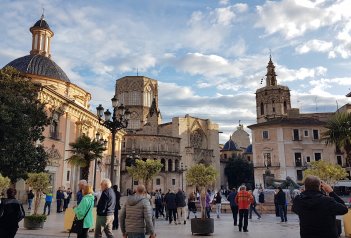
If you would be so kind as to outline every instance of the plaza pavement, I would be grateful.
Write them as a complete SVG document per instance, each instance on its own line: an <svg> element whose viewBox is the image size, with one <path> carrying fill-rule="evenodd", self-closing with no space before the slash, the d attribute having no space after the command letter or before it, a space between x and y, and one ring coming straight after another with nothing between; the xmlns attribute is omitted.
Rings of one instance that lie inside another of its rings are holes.
<svg viewBox="0 0 351 238"><path fill-rule="evenodd" d="M258 238L299 238L299 227L297 214L288 214L288 223L281 223L279 218L272 214L263 214L262 219L258 220L256 215L253 213L253 219L249 220L248 233L239 232L237 226L233 226L233 221L231 213L222 214L219 220L216 218L216 214L212 212L211 216L215 221L214 233L210 236L215 237ZM40 230L27 230L23 228L23 221L20 222L16 238L57 238L68 237L68 232L64 230L64 213L56 213L56 206L53 202L51 215L48 218L44 225L44 228ZM170 224L162 218L160 218L156 220L155 229L157 237L174 238L193 237L191 233L190 220L188 220L186 225L182 224L180 225ZM123 237L120 230L121 229L114 231L115 238ZM89 237L93 237L93 232L89 232ZM76 234L71 234L72 238L76 238ZM38 211L43 211L42 206ZM25 210L27 208L25 204L24 206ZM344 237L344 232L341 237Z"/></svg>

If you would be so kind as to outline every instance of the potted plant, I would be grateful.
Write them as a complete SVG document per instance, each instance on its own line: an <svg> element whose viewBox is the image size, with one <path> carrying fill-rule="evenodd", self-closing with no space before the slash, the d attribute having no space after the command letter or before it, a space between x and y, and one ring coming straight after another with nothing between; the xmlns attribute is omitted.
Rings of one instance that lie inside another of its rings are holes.
<svg viewBox="0 0 351 238"><path fill-rule="evenodd" d="M50 185L49 174L45 173L46 172L43 172L39 173L29 173L26 182L33 190L35 194L34 207L34 211L32 215L26 216L25 215L24 222L24 227L27 229L42 229L47 217L44 215L38 214L38 208L39 208L42 197L43 192L46 192Z"/></svg>
<svg viewBox="0 0 351 238"><path fill-rule="evenodd" d="M214 220L211 218L206 218L206 188L211 185L215 182L218 174L214 167L211 165L197 164L188 169L186 175L186 179L188 184L194 186L200 190L200 198L201 218L195 218L191 219L191 228L192 234L196 233L197 234L210 234L214 232Z"/></svg>

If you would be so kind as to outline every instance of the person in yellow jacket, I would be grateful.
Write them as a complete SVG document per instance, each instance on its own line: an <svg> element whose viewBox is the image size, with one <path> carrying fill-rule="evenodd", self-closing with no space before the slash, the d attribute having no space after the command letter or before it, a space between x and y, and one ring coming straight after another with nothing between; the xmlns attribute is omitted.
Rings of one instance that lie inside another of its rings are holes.
<svg viewBox="0 0 351 238"><path fill-rule="evenodd" d="M92 186L89 185L85 185L82 191L83 195L83 198L79 204L74 210L78 220L84 219L83 225L83 229L82 233L77 234L77 238L87 238L88 234L89 228L93 227L93 216L94 198ZM84 218L85 214L87 216Z"/></svg>

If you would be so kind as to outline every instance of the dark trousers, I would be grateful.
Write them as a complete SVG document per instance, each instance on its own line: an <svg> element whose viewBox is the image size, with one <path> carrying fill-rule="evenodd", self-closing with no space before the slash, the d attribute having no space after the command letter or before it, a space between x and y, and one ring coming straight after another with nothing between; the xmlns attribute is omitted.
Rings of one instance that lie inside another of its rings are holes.
<svg viewBox="0 0 351 238"><path fill-rule="evenodd" d="M63 211L61 209L62 203L62 199L57 199L57 211L58 213Z"/></svg>
<svg viewBox="0 0 351 238"><path fill-rule="evenodd" d="M162 205L163 204L156 204L155 212L155 216L157 220L159 216L160 215L164 216Z"/></svg>
<svg viewBox="0 0 351 238"><path fill-rule="evenodd" d="M206 207L206 214L207 218L210 218L211 207Z"/></svg>
<svg viewBox="0 0 351 238"><path fill-rule="evenodd" d="M18 228L11 228L5 227L7 228L0 228L0 234L1 238L14 238L17 232Z"/></svg>
<svg viewBox="0 0 351 238"><path fill-rule="evenodd" d="M250 205L249 216L250 220L252 217L252 212L253 212L259 217L257 218L261 218L261 215L257 212L256 207L255 205Z"/></svg>
<svg viewBox="0 0 351 238"><path fill-rule="evenodd" d="M276 202L275 205L275 211L276 217L280 217L279 208L278 204Z"/></svg>
<svg viewBox="0 0 351 238"><path fill-rule="evenodd" d="M44 209L43 215L44 214L45 216L46 212L46 208L48 208L48 215L50 215L51 203L52 202L45 202Z"/></svg>
<svg viewBox="0 0 351 238"><path fill-rule="evenodd" d="M279 214L282 222L286 222L287 220L287 206L285 205L278 205L279 210Z"/></svg>
<svg viewBox="0 0 351 238"><path fill-rule="evenodd" d="M89 228L83 228L82 233L78 233L77 236L77 238L87 238L88 236L88 232Z"/></svg>
<svg viewBox="0 0 351 238"><path fill-rule="evenodd" d="M234 221L234 225L237 225L238 209L238 207L236 206L231 206L231 208L233 216Z"/></svg>
<svg viewBox="0 0 351 238"><path fill-rule="evenodd" d="M248 226L248 209L239 209L239 229L240 231L242 227L244 231L246 231Z"/></svg>
<svg viewBox="0 0 351 238"><path fill-rule="evenodd" d="M177 209L168 209L168 214L169 212L168 216L169 214L169 223L173 222L172 221L172 215L175 222L176 220Z"/></svg>
<svg viewBox="0 0 351 238"><path fill-rule="evenodd" d="M113 230L117 230L119 226L118 223L118 210L115 210L114 213L114 219L112 228Z"/></svg>

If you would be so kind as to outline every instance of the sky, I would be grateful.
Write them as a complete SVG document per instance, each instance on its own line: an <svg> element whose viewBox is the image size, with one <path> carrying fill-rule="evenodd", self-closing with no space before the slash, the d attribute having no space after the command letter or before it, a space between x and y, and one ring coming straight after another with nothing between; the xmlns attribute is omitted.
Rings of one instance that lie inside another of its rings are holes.
<svg viewBox="0 0 351 238"><path fill-rule="evenodd" d="M264 86L265 80L261 81L265 76L270 53L276 68L278 84L290 87L292 108L300 108L300 112L331 112L351 101L344 96L351 91L351 0L280 0L275 1L185 0L141 0L69 1L53 0L49 1L35 0L27 1L1 0L0 17L0 67L19 57L29 54L32 39L29 29L40 17L45 8L45 19L55 34L51 44L52 59L64 70L72 82L91 93L91 110L95 112L96 105L101 104L106 108L111 105L116 79L126 76L139 74L159 81L159 106L164 123L169 122L174 117L189 115L206 119L219 124L220 133L220 143L225 143L236 129L240 120L249 134L250 130L246 126L256 123L256 114L255 91Z"/></svg>

